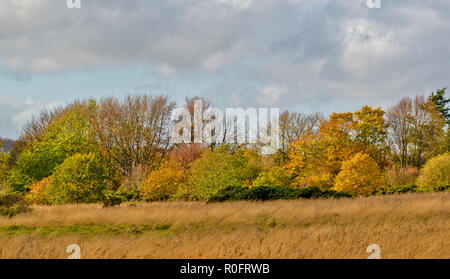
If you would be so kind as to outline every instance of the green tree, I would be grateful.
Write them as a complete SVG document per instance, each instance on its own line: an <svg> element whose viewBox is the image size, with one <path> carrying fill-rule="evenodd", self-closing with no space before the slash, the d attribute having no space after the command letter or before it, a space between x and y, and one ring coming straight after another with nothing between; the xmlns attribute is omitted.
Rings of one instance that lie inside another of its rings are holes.
<svg viewBox="0 0 450 279"><path fill-rule="evenodd" d="M250 159L243 151L232 152L229 146L224 145L212 150L207 150L203 152L200 158L192 163L189 177L188 178L188 186L194 198L200 200L207 200L210 196L215 194L219 190L229 186L237 186L250 185L253 180L257 177L259 173Z"/></svg>
<svg viewBox="0 0 450 279"><path fill-rule="evenodd" d="M64 112L59 115L52 120L45 129L42 135L27 144L18 156L14 166L11 171L8 181L12 188L18 192L23 192L28 190L30 184L34 181L41 181L42 179L51 175L56 167L63 162L66 158L78 153L86 153L95 151L93 143L93 136L89 129L88 114L92 108L85 102L75 102L65 108Z"/></svg>
<svg viewBox="0 0 450 279"><path fill-rule="evenodd" d="M431 94L428 98L433 102L436 109L438 111L444 116L448 125L450 125L450 108L448 105L450 102L450 98L446 98L445 95L447 87L444 87L444 88L436 90L436 92L432 92Z"/></svg>
<svg viewBox="0 0 450 279"><path fill-rule="evenodd" d="M106 188L105 177L105 171L97 155L92 153L87 154L76 154L65 159L63 163L57 166L53 174L50 178L50 184L45 194L46 201L51 204L77 203L92 202L97 202L103 199L103 192Z"/></svg>
<svg viewBox="0 0 450 279"><path fill-rule="evenodd" d="M257 178L253 181L253 186L272 186L289 187L292 183L293 181L285 167L276 166L267 171L261 172Z"/></svg>

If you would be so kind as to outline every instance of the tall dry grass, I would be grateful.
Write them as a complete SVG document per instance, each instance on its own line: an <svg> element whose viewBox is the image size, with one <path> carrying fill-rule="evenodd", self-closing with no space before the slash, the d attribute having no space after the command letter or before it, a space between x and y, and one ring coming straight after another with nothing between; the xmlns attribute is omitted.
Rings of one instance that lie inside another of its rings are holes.
<svg viewBox="0 0 450 279"><path fill-rule="evenodd" d="M207 204L191 202L182 202L139 204L135 207L123 205L119 208L103 208L99 205L38 206L29 214L20 215L10 219L0 217L0 258L67 258L65 248L72 243L80 245L82 258L367 258L366 248L370 244L379 244L382 258L450 258L450 193L429 193L332 200L310 200L259 202L234 202L215 204ZM39 233L39 228L50 227L63 228L82 224L88 226L116 228L131 225L166 225L165 229L144 231L138 234L125 231L115 234L91 231Z"/></svg>

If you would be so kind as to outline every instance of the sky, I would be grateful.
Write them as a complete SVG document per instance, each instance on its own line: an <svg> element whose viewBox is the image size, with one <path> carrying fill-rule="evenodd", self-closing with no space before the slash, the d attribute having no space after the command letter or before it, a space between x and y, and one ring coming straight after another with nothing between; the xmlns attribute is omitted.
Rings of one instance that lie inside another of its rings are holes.
<svg viewBox="0 0 450 279"><path fill-rule="evenodd" d="M180 104L186 96L201 96L213 99L217 107L274 107L308 113L318 111L326 114L335 111L355 111L364 105L379 106L386 109L403 97L429 93L449 85L450 69L450 0L380 0L381 8L369 8L365 0L81 0L81 8L68 9L66 0L0 0L0 137L17 138L24 124L43 109L50 109L80 98L111 96L121 97L130 94L166 94Z"/></svg>

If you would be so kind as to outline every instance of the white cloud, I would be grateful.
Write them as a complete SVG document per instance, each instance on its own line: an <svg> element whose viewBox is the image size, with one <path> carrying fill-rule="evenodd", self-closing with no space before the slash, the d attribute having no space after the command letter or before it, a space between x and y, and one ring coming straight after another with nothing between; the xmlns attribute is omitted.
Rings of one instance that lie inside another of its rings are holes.
<svg viewBox="0 0 450 279"><path fill-rule="evenodd" d="M176 94L194 93L222 101L221 105L238 104L242 106L268 105L289 107L299 104L312 108L327 106L334 111L351 103L378 105L396 101L402 96L428 92L448 85L450 71L450 22L448 18L450 4L449 0L435 0L429 3L421 0L397 1L386 1L380 9L368 9L364 0L355 1L337 0L178 0L156 1L140 0L106 0L84 1L81 9L67 9L65 1L47 0L0 0L0 73L8 78L12 76L22 77L38 75L52 78L52 74L90 73L92 69L130 68L143 66L156 72L156 77L150 77L148 83L169 84ZM12 105L0 97L0 105L8 122L0 122L0 130L10 130L15 125L11 117L18 123L29 116L33 106L15 100ZM29 93L35 100L38 89ZM15 92L10 92L8 96L14 97ZM189 91L185 91L185 85L189 85Z"/></svg>
<svg viewBox="0 0 450 279"><path fill-rule="evenodd" d="M167 77L173 76L176 72L176 70L172 67L166 64L162 64L158 67L158 71L165 76L169 76Z"/></svg>
<svg viewBox="0 0 450 279"><path fill-rule="evenodd" d="M287 93L288 91L287 87L284 85L271 85L261 89L261 93L257 96L257 100L260 106L271 106L277 103L281 97Z"/></svg>
<svg viewBox="0 0 450 279"><path fill-rule="evenodd" d="M342 49L341 63L343 69L349 71L354 75L360 78L366 78L379 71L383 71L391 61L404 53L405 49L397 40L400 36L387 27L385 28L367 20L362 20L358 20L349 22L344 25L344 39L342 43Z"/></svg>
<svg viewBox="0 0 450 279"><path fill-rule="evenodd" d="M5 97L0 97L0 135L4 137L16 138L19 136L21 127L34 116L38 116L43 109L48 109L50 110L64 104L63 102L54 101L48 102L41 100L36 100L29 96L22 100L20 99Z"/></svg>

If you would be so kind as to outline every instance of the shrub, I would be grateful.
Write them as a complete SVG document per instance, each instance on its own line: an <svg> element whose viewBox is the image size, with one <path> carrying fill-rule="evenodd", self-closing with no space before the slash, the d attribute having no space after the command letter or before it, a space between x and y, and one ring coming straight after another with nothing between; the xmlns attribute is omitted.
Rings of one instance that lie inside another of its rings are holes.
<svg viewBox="0 0 450 279"><path fill-rule="evenodd" d="M75 203L90 202L96 202L102 200L103 196L102 192L105 190L106 186L104 179L104 170L101 164L95 154L90 153L88 154L77 154L68 158L60 165L56 168L54 173L50 179L50 185L46 193L47 201L51 204Z"/></svg>
<svg viewBox="0 0 450 279"><path fill-rule="evenodd" d="M395 194L400 193L417 192L417 186L413 184L410 184L406 185L393 185L395 186L385 185L383 186L379 189L378 194Z"/></svg>
<svg viewBox="0 0 450 279"><path fill-rule="evenodd" d="M261 172L257 178L253 181L253 186L276 186L287 187L291 185L292 181L292 180L289 174L285 168L276 166L276 167L271 168L269 171Z"/></svg>
<svg viewBox="0 0 450 279"><path fill-rule="evenodd" d="M5 216L12 217L20 213L27 212L31 210L28 206L24 199L20 196L16 195L10 195L5 195L0 197L0 215Z"/></svg>
<svg viewBox="0 0 450 279"><path fill-rule="evenodd" d="M331 189L334 185L334 178L332 174L328 173L314 175L300 179L299 180L298 185L305 187L317 187L323 190Z"/></svg>
<svg viewBox="0 0 450 279"><path fill-rule="evenodd" d="M419 172L417 168L410 166L404 168L394 165L393 166L387 169L385 173L385 179L387 184L391 186L405 186L409 185L414 184L419 174Z"/></svg>
<svg viewBox="0 0 450 279"><path fill-rule="evenodd" d="M121 202L122 204L123 199L121 195L115 192L111 191L105 191L104 194L105 197L104 198L103 207L109 207L120 206Z"/></svg>
<svg viewBox="0 0 450 279"><path fill-rule="evenodd" d="M417 186L424 188L432 188L438 190L444 190L450 186L450 154L449 152L439 155L429 160L423 167L417 180Z"/></svg>
<svg viewBox="0 0 450 279"><path fill-rule="evenodd" d="M189 201L196 200L196 198L194 196L194 194L191 188L188 184L180 184L176 192L172 197L173 200L182 200Z"/></svg>
<svg viewBox="0 0 450 279"><path fill-rule="evenodd" d="M46 192L48 188L50 183L50 179L49 178L45 178L41 180L42 181L32 183L30 190L25 196L25 200L30 203L37 204L45 204L46 202Z"/></svg>
<svg viewBox="0 0 450 279"><path fill-rule="evenodd" d="M347 192L353 195L366 196L378 191L383 184L381 177L381 174L376 163L368 154L358 153L348 160L343 162L342 169L336 177L333 190Z"/></svg>
<svg viewBox="0 0 450 279"><path fill-rule="evenodd" d="M253 180L259 175L258 168L250 158L248 155L243 152L232 152L225 146L220 147L213 150L214 151L208 150L203 152L200 158L192 163L189 177L188 178L188 186L194 199L203 200L207 200L221 189L229 186L244 185L250 185Z"/></svg>
<svg viewBox="0 0 450 279"><path fill-rule="evenodd" d="M213 195L209 197L208 202L216 202L231 201L244 200L248 200L249 191L250 191L249 187L243 186L228 186L219 190ZM265 186L260 186L263 187Z"/></svg>
<svg viewBox="0 0 450 279"><path fill-rule="evenodd" d="M296 188L272 186L249 187L237 186L230 186L219 190L215 195L209 197L208 202L221 202L225 201L248 200L260 201L275 200L288 200L304 198L308 199L311 198L333 198L350 197L351 195L342 192L338 192L331 190L322 191L319 187Z"/></svg>
<svg viewBox="0 0 450 279"><path fill-rule="evenodd" d="M164 165L161 169L153 171L148 177L142 184L141 189L141 197L145 200L150 200L154 201L159 200L166 200L172 197L177 191L179 186L185 182L185 172L181 165L177 164L173 164L169 163Z"/></svg>

